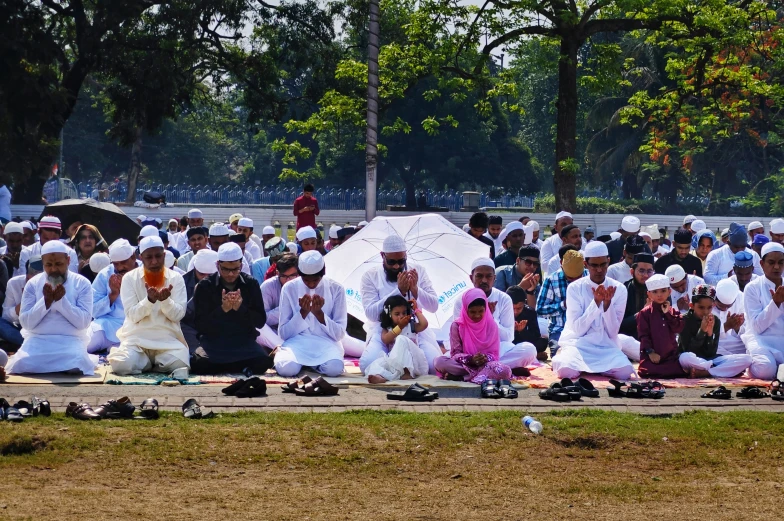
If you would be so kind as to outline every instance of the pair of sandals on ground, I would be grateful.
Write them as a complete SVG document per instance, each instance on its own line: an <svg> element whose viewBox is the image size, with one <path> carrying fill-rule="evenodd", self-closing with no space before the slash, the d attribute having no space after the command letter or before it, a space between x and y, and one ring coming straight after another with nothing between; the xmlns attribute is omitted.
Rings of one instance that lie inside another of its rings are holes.
<svg viewBox="0 0 784 521"><path fill-rule="evenodd" d="M777 379L772 381L769 387L770 393L763 391L759 386L748 386L736 392L736 397L750 399L767 398L769 397L777 401L784 401L784 383ZM732 392L724 386L719 386L711 391L700 396L706 398L724 400L728 400L732 398Z"/></svg>
<svg viewBox="0 0 784 521"><path fill-rule="evenodd" d="M568 378L564 378L559 382L554 382L548 389L538 392L541 399L561 402L578 401L585 397L599 398L600 393L590 381L584 378L580 378L575 382ZM606 388L610 397L633 398L646 398L659 399L665 396L665 388L660 382L654 381L639 383L634 382L628 383L615 380L610 380L611 387Z"/></svg>
<svg viewBox="0 0 784 521"><path fill-rule="evenodd" d="M41 415L44 416L51 416L51 408L49 402L34 396L30 401L20 400L12 405L4 398L0 398L0 421L22 422L24 419Z"/></svg>

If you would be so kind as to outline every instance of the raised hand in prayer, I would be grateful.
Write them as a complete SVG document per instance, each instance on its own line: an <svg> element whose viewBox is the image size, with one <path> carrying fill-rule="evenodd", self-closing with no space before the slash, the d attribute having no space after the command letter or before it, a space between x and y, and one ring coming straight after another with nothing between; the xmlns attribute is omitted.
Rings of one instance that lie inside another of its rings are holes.
<svg viewBox="0 0 784 521"><path fill-rule="evenodd" d="M662 305L662 313L666 314L672 312L672 307L669 300L666 300Z"/></svg>
<svg viewBox="0 0 784 521"><path fill-rule="evenodd" d="M325 302L321 296L317 295L313 295L312 299L311 312L316 318L319 322L324 323L324 314L322 308Z"/></svg>
<svg viewBox="0 0 784 521"><path fill-rule="evenodd" d="M489 302L488 300L488 306L491 313L491 314L495 313L498 301L493 302Z"/></svg>
<svg viewBox="0 0 784 521"><path fill-rule="evenodd" d="M162 289L158 291L158 300L160 301L164 301L168 299L171 295L171 293L173 288L172 284L167 287L163 288Z"/></svg>
<svg viewBox="0 0 784 521"><path fill-rule="evenodd" d="M54 289L50 283L46 283L43 288L43 295L46 309L49 309L54 301Z"/></svg>
<svg viewBox="0 0 784 521"><path fill-rule="evenodd" d="M729 332L730 330L734 330L738 333L740 328L744 323L745 319L743 314L737 314L729 313L725 322L725 332Z"/></svg>
<svg viewBox="0 0 784 521"><path fill-rule="evenodd" d="M228 312L232 309L232 305L231 292L227 293L223 288L221 298L222 296L221 308L224 313Z"/></svg>
<svg viewBox="0 0 784 521"><path fill-rule="evenodd" d="M239 290L234 290L234 295L232 299L232 309L236 311L238 311L243 301L242 298L241 294Z"/></svg>
<svg viewBox="0 0 784 521"><path fill-rule="evenodd" d="M300 313L303 319L307 317L307 316L311 311L312 304L312 300L311 296L306 294L302 296L299 300L300 309Z"/></svg>
<svg viewBox="0 0 784 521"><path fill-rule="evenodd" d="M150 302L153 303L157 302L159 299L159 294L158 290L153 287L151 287L147 284L145 282L145 286L147 293L147 297Z"/></svg>
<svg viewBox="0 0 784 521"><path fill-rule="evenodd" d="M418 274L416 269L412 269L407 272L409 280L409 290L413 296L417 297L418 287Z"/></svg>
<svg viewBox="0 0 784 521"><path fill-rule="evenodd" d="M701 325L701 329L706 335L711 336L713 331L714 318L714 314L710 314L702 319Z"/></svg>
<svg viewBox="0 0 784 521"><path fill-rule="evenodd" d="M595 303L597 307L601 307L604 301L606 294L606 288L602 285L600 285L596 288L592 288L593 295Z"/></svg>
<svg viewBox="0 0 784 521"><path fill-rule="evenodd" d="M404 271L399 273L397 277L398 286L399 292L403 295L407 294L410 289L410 278L408 272Z"/></svg>
<svg viewBox="0 0 784 521"><path fill-rule="evenodd" d="M2 257L10 260L14 268L18 269L19 267L19 261L20 253L22 252L16 252L12 253L8 253Z"/></svg>
<svg viewBox="0 0 784 521"><path fill-rule="evenodd" d="M515 326L514 328L516 332L520 332L524 330L527 326L528 321L526 320L520 320L522 321L517 321L515 322Z"/></svg>
<svg viewBox="0 0 784 521"><path fill-rule="evenodd" d="M771 290L770 291L771 296L773 300L777 306L781 306L782 303L784 303L784 286L779 286L775 291Z"/></svg>
<svg viewBox="0 0 784 521"><path fill-rule="evenodd" d="M608 288L605 288L605 292L603 302L604 306L604 310L607 311L616 292L616 286L612 286Z"/></svg>
<svg viewBox="0 0 784 521"><path fill-rule="evenodd" d="M679 298L677 302L678 309L684 311L688 311L690 302L688 295L685 294Z"/></svg>
<svg viewBox="0 0 784 521"><path fill-rule="evenodd" d="M65 296L66 292L64 284L59 284L54 288L53 293L53 297L54 301L58 301L60 300Z"/></svg>

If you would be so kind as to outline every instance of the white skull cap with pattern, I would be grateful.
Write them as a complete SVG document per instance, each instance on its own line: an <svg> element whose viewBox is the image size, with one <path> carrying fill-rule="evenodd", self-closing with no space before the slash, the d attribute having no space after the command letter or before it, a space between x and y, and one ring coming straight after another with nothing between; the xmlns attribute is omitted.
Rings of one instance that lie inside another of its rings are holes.
<svg viewBox="0 0 784 521"><path fill-rule="evenodd" d="M390 235L384 239L382 246L382 253L391 253L406 252L407 248L405 240L401 237L397 235Z"/></svg>

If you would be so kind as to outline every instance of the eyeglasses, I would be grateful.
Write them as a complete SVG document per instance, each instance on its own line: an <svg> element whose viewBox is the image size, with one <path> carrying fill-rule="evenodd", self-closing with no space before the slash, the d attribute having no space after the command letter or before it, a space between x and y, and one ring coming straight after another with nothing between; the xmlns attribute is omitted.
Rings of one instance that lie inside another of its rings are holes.
<svg viewBox="0 0 784 521"><path fill-rule="evenodd" d="M655 272L655 270L653 269L648 269L646 270L638 268L636 271L640 274L643 275L647 275L652 276Z"/></svg>
<svg viewBox="0 0 784 521"><path fill-rule="evenodd" d="M522 259L526 266L527 265L529 266L534 265L540 265L540 261L536 260L528 259Z"/></svg>
<svg viewBox="0 0 784 521"><path fill-rule="evenodd" d="M403 265L407 262L407 258L399 259L393 259L385 258L385 262L389 265L392 266Z"/></svg>
<svg viewBox="0 0 784 521"><path fill-rule="evenodd" d="M603 269L608 267L609 263L607 262L602 263L598 264L590 263L589 261L588 266L593 269Z"/></svg>
<svg viewBox="0 0 784 521"><path fill-rule="evenodd" d="M295 273L291 275L279 274L278 276L280 281L287 281L295 279L299 277L299 273Z"/></svg>
<svg viewBox="0 0 784 521"><path fill-rule="evenodd" d="M241 271L241 267L236 268L232 269L221 266L219 268L222 273L231 274L239 273Z"/></svg>

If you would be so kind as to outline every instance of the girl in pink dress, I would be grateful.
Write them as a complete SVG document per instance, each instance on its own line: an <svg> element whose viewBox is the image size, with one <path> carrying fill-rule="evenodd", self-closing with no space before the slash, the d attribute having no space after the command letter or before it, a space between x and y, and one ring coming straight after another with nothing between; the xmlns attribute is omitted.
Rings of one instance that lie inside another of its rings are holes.
<svg viewBox="0 0 784 521"><path fill-rule="evenodd" d="M453 322L450 329L451 357L442 356L434 359L434 366L443 379L449 376L463 377L464 380L479 384L488 379L511 379L511 368L498 361L500 344L498 327L492 316L484 291L473 287L462 295L462 308L460 317Z"/></svg>

